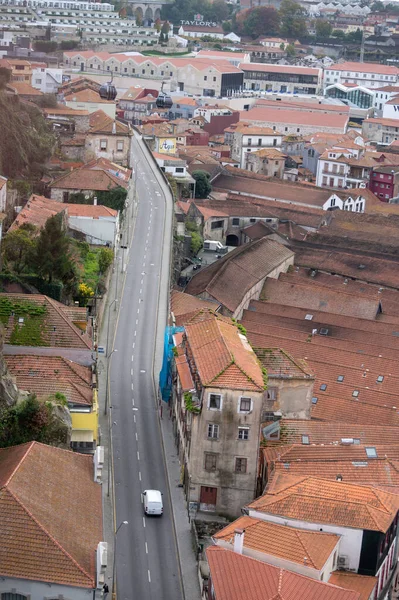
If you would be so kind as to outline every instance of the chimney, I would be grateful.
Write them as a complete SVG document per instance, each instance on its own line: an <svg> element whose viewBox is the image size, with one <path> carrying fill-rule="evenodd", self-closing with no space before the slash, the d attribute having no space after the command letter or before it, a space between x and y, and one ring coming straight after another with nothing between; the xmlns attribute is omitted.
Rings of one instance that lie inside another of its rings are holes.
<svg viewBox="0 0 399 600"><path fill-rule="evenodd" d="M244 537L244 530L242 529L235 529L234 534L234 552L241 554L243 553Z"/></svg>
<svg viewBox="0 0 399 600"><path fill-rule="evenodd" d="M97 198L98 197L94 196L93 203L94 206L98 205L97 204Z"/></svg>
<svg viewBox="0 0 399 600"><path fill-rule="evenodd" d="M114 120L112 127L112 134L116 134L116 123Z"/></svg>

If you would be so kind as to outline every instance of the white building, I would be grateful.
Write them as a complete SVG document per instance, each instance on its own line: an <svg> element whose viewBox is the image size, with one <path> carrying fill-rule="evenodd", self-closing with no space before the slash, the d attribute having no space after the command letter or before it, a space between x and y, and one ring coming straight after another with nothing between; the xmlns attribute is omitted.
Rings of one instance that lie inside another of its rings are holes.
<svg viewBox="0 0 399 600"><path fill-rule="evenodd" d="M325 69L324 76L324 87L327 87L334 83L344 83L354 84L368 88L380 88L386 85L395 85L399 77L399 70L397 67L371 63L345 62L343 63L337 63Z"/></svg>
<svg viewBox="0 0 399 600"><path fill-rule="evenodd" d="M62 78L63 70L56 68L39 67L32 69L32 87L39 90L43 93L47 93L52 94L57 93L58 89L62 84Z"/></svg>
<svg viewBox="0 0 399 600"><path fill-rule="evenodd" d="M385 118L384 110L386 102L390 101L399 95L399 85L389 85L379 88L375 89L374 94L374 102L375 116L380 117L384 116Z"/></svg>
<svg viewBox="0 0 399 600"><path fill-rule="evenodd" d="M270 128L266 127L252 126L247 123L240 123L232 125L225 130L225 142L231 145L231 158L240 162L240 168L247 169L247 156L251 153L266 148L273 148L280 149L281 147L283 136L279 133Z"/></svg>

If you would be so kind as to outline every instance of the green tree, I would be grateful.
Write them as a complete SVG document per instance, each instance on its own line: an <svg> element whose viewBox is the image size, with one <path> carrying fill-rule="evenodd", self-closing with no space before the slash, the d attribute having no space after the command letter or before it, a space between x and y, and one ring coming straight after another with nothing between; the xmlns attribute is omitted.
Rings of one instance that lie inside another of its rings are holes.
<svg viewBox="0 0 399 600"><path fill-rule="evenodd" d="M332 27L328 20L322 19L317 19L315 24L316 32L316 37L319 39L325 39L330 37L332 32Z"/></svg>
<svg viewBox="0 0 399 600"><path fill-rule="evenodd" d="M203 245L203 240L199 233L194 231L192 232L191 233L191 237L190 248L193 255L197 255Z"/></svg>
<svg viewBox="0 0 399 600"><path fill-rule="evenodd" d="M127 190L121 187L118 187L108 191L102 191L97 193L97 201L99 205L103 205L118 211L121 213L124 211L127 194Z"/></svg>
<svg viewBox="0 0 399 600"><path fill-rule="evenodd" d="M38 96L36 101L35 102L36 104L42 108L56 108L58 104L57 101L56 94L46 93L41 96Z"/></svg>
<svg viewBox="0 0 399 600"><path fill-rule="evenodd" d="M213 21L219 23L226 20L229 16L229 8L227 4L224 0L214 0L211 4L208 17Z"/></svg>
<svg viewBox="0 0 399 600"><path fill-rule="evenodd" d="M12 270L18 274L27 269L32 264L36 246L35 233L36 235L36 227L30 224L24 224L19 228L7 233L2 242L2 247L3 259Z"/></svg>
<svg viewBox="0 0 399 600"><path fill-rule="evenodd" d="M212 189L210 181L210 174L205 171L198 170L193 172L192 175L196 181L195 192L195 198L207 198Z"/></svg>
<svg viewBox="0 0 399 600"><path fill-rule="evenodd" d="M288 37L297 38L304 37L307 33L305 12L301 5L293 0L283 0L281 4L279 12L281 21L280 30L280 34Z"/></svg>
<svg viewBox="0 0 399 600"><path fill-rule="evenodd" d="M40 52L44 52L48 53L56 51L58 46L57 43L58 42L46 40L36 40L33 44L34 50Z"/></svg>
<svg viewBox="0 0 399 600"><path fill-rule="evenodd" d="M63 213L58 213L48 219L38 238L37 243L34 261L38 274L51 284L55 280L61 281L67 286L72 287L76 286L77 277L75 264L72 257L70 239L67 235L64 223L64 217Z"/></svg>
<svg viewBox="0 0 399 600"><path fill-rule="evenodd" d="M359 28L355 31L352 31L347 34L346 37L347 41L356 43L357 42L361 42L362 38L362 32Z"/></svg>
<svg viewBox="0 0 399 600"><path fill-rule="evenodd" d="M344 31L337 29L339 30L333 30L332 32L332 36L338 39L342 39L341 40L345 39L346 36Z"/></svg>
<svg viewBox="0 0 399 600"><path fill-rule="evenodd" d="M99 269L102 274L106 273L108 269L112 263L114 258L114 253L112 249L108 248L102 248L100 251L98 259Z"/></svg>
<svg viewBox="0 0 399 600"><path fill-rule="evenodd" d="M295 48L292 44L288 44L285 49L286 52L288 57L292 58L295 57L296 51L295 53Z"/></svg>
<svg viewBox="0 0 399 600"><path fill-rule="evenodd" d="M378 0L376 0L371 6L371 12L385 12L386 10L386 9L382 1Z"/></svg>
<svg viewBox="0 0 399 600"><path fill-rule="evenodd" d="M265 7L256 7L247 11L242 25L243 31L241 32L254 38L255 38L261 35L276 34L279 30L280 19L278 11L273 7L263 6Z"/></svg>

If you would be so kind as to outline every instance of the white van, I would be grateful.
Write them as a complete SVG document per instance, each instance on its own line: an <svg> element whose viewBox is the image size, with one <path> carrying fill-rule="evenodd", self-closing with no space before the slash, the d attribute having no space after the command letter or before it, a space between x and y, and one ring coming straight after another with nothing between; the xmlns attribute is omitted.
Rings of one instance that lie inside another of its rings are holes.
<svg viewBox="0 0 399 600"><path fill-rule="evenodd" d="M146 490L142 492L142 500L144 509L144 513L147 515L162 516L163 512L163 508L162 493L157 490Z"/></svg>

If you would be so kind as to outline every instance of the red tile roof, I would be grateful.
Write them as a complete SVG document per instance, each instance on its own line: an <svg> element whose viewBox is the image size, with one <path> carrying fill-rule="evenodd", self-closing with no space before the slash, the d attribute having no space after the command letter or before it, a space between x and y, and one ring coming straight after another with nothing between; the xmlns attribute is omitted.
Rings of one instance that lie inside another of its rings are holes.
<svg viewBox="0 0 399 600"><path fill-rule="evenodd" d="M204 321L186 325L185 330L188 344L193 357L194 363L203 386L260 391L264 389L263 375L258 361L252 349L246 340L239 332L236 326L213 316Z"/></svg>
<svg viewBox="0 0 399 600"><path fill-rule="evenodd" d="M210 309L211 310L216 310L219 306L216 302L207 301L185 293L173 290L171 294L171 311L174 315L176 320L176 325L179 326L183 325L189 321L198 311Z"/></svg>
<svg viewBox="0 0 399 600"><path fill-rule="evenodd" d="M10 231L17 229L26 223L30 223L41 229L45 224L48 218L65 210L69 216L79 216L90 217L94 219L98 219L102 217L116 217L118 213L116 210L100 205L86 205L62 203L34 194L33 193L29 200L20 212L10 227Z"/></svg>
<svg viewBox="0 0 399 600"><path fill-rule="evenodd" d="M259 124L276 123L277 131L286 125L294 125L319 128L326 127L337 129L341 133L345 133L348 121L348 116L340 114L329 114L327 122L325 114L318 112L307 112L300 110L282 110L266 108L254 108L247 111L240 112L240 121L247 121Z"/></svg>
<svg viewBox="0 0 399 600"><path fill-rule="evenodd" d="M131 135L131 130L130 126L123 123L115 119L113 119L101 110L99 110L90 114L89 119L89 123L90 127L89 134L112 134L114 129L117 135Z"/></svg>
<svg viewBox="0 0 399 600"><path fill-rule="evenodd" d="M309 75L313 76L318 77L320 73L320 68L305 67L289 65L281 65L262 63L257 63L251 62L249 63L244 63L240 64L240 68L245 72L254 72L252 71L271 73L280 73L290 75ZM259 49L262 51L262 48Z"/></svg>
<svg viewBox="0 0 399 600"><path fill-rule="evenodd" d="M74 170L56 179L50 184L50 188L67 189L79 191L81 190L98 191L107 191L119 187L127 188L127 183L121 179L115 176L111 173L102 169L91 169L83 167L82 168Z"/></svg>
<svg viewBox="0 0 399 600"><path fill-rule="evenodd" d="M331 574L329 581L330 584L336 585L342 588L359 592L360 596L359 600L369 600L376 585L378 580L377 577L368 576L342 571L336 571Z"/></svg>
<svg viewBox="0 0 399 600"><path fill-rule="evenodd" d="M115 102L104 99L99 95L99 93L91 89L84 89L79 91L72 91L68 94L64 96L66 102L88 103L103 104L115 104Z"/></svg>
<svg viewBox="0 0 399 600"><path fill-rule="evenodd" d="M273 556L302 565L304 565L304 556L306 559L305 566L318 570L322 569L341 539L338 535L305 530L269 522L247 516L242 516L228 525L213 536L217 543L220 539L234 547L234 533L236 529L244 530L244 553L246 549Z"/></svg>
<svg viewBox="0 0 399 600"><path fill-rule="evenodd" d="M78 328L74 324L69 318L70 314L67 307L49 297L38 294L16 294L0 293L0 298L7 298L14 302L27 302L45 307L46 311L44 321L38 324L38 330L42 343L35 344L31 341L31 345L52 347L73 348L78 348L84 350L91 349L91 341L88 335ZM19 316L27 317L25 313L20 314L16 308L14 316L10 315L8 322L4 324L5 336L5 343L12 344L12 336L16 322Z"/></svg>
<svg viewBox="0 0 399 600"><path fill-rule="evenodd" d="M91 406L93 401L92 378L91 369L61 357L51 356L19 355L6 355L6 363L9 371L16 379L16 383L19 389L28 391L35 394L41 399L59 392L65 395L69 403Z"/></svg>
<svg viewBox="0 0 399 600"><path fill-rule="evenodd" d="M102 511L101 488L93 479L93 462L92 457L33 442L0 450L0 529L2 533L2 542L0 546L0 575L4 577L47 582L92 589L96 586L96 551L98 543L102 540Z"/></svg>
<svg viewBox="0 0 399 600"><path fill-rule="evenodd" d="M359 600L359 594L288 571L261 562L215 546L206 549L206 554L210 570L211 579L217 600L293 600L321 600Z"/></svg>
<svg viewBox="0 0 399 600"><path fill-rule="evenodd" d="M291 258L293 254L290 250L281 244L267 238L263 238L241 246L230 252L221 259L211 265L200 270L191 280L186 288L186 292L197 296L204 293L225 306L232 312L238 308L247 293L257 284L280 265Z"/></svg>
<svg viewBox="0 0 399 600"><path fill-rule="evenodd" d="M276 515L289 519L299 519L307 522L332 524L343 527L384 532L388 530L399 509L399 496L369 486L352 484L341 481L330 481L313 477L300 476L294 477L284 473L275 475L272 483L265 494L248 505L250 510Z"/></svg>
<svg viewBox="0 0 399 600"><path fill-rule="evenodd" d="M351 62L347 61L342 63L335 63L329 67L326 68L326 70L345 71L351 72L366 73L371 73L389 75L399 75L399 70L397 67L384 65L377 63Z"/></svg>

